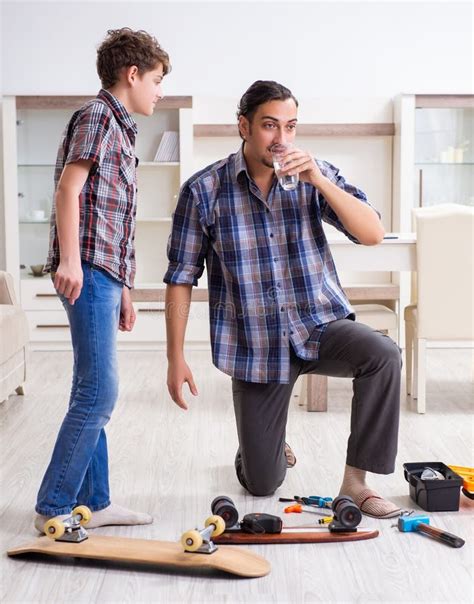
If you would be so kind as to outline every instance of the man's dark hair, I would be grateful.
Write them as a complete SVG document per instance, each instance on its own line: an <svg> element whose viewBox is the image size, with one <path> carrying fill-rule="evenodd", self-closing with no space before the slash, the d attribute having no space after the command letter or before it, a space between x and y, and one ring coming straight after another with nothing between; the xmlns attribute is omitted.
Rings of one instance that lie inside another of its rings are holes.
<svg viewBox="0 0 474 604"><path fill-rule="evenodd" d="M274 81L256 80L247 90L242 97L239 103L237 113L237 118L244 116L251 122L259 106L267 102L275 100L286 100L292 98L298 108L298 102L290 90L284 86ZM239 135L243 138L241 134L239 128Z"/></svg>
<svg viewBox="0 0 474 604"><path fill-rule="evenodd" d="M107 36L98 49L97 54L97 70L103 89L111 88L119 80L121 69L133 66L137 66L140 75L157 67L160 62L163 66L164 76L171 71L169 56L161 47L156 38L142 30L134 31L127 27L115 30L108 30Z"/></svg>

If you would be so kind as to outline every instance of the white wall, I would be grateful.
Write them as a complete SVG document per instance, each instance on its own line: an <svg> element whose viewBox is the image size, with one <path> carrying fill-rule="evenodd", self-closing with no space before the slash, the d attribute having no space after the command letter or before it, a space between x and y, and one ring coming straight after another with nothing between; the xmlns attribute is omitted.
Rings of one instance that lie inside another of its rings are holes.
<svg viewBox="0 0 474 604"><path fill-rule="evenodd" d="M392 122L392 98L401 92L432 93L468 93L472 91L472 2L437 1L425 2L408 1L284 2L267 1L171 2L64 1L60 2L5 0L0 6L3 94L94 94L100 86L95 70L96 49L108 29L126 26L145 29L155 35L171 56L173 71L165 80L165 94L194 96L194 122L234 122L237 100L255 79L275 79L290 87L301 102L299 116L301 122ZM337 164L345 175L367 191L381 212L388 228L391 220L391 143L381 139L366 145L365 152L372 151L374 179L367 171L363 153L352 147L332 149L333 141L317 141L316 154ZM200 167L233 149L234 141L214 140L195 143L195 164ZM2 263L2 245L0 240L0 267Z"/></svg>
<svg viewBox="0 0 474 604"><path fill-rule="evenodd" d="M154 33L171 56L174 71L165 81L165 93L212 97L238 97L254 79L276 79L289 86L298 97L392 97L401 92L466 93L472 88L472 4L468 2L229 2L47 2L4 1L2 34L4 94L60 94L93 93L99 85L95 70L95 50L107 29L125 26L145 29Z"/></svg>

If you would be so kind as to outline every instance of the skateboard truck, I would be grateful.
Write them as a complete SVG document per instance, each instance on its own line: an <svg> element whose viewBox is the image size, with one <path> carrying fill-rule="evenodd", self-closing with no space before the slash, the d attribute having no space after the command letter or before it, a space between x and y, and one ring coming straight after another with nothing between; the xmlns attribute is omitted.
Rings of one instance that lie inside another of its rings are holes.
<svg viewBox="0 0 474 604"><path fill-rule="evenodd" d="M425 515L420 515L412 516L411 513L405 512L406 513L398 518L397 527L400 532L420 532L440 542L455 548L459 548L464 545L465 541L459 537L435 527L431 526L429 517Z"/></svg>
<svg viewBox="0 0 474 604"><path fill-rule="evenodd" d="M44 531L47 537L53 540L58 541L78 543L88 539L88 534L84 527L91 519L91 511L85 506L78 506L71 511L71 516L63 519L57 518L52 518L44 524Z"/></svg>
<svg viewBox="0 0 474 604"><path fill-rule="evenodd" d="M185 551L189 553L197 553L212 554L218 549L212 540L212 537L216 537L220 535L225 531L226 525L224 519L220 516L214 515L206 519L204 529L196 529L185 532L181 538L181 543Z"/></svg>

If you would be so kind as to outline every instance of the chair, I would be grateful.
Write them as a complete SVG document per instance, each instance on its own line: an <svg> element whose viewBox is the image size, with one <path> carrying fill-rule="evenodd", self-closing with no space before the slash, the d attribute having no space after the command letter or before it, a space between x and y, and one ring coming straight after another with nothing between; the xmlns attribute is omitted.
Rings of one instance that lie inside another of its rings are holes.
<svg viewBox="0 0 474 604"><path fill-rule="evenodd" d="M27 318L25 313L17 301L13 286L13 280L10 274L0 270L0 402L4 402L14 390L18 394L24 394L24 382L26 378L26 364L27 344L29 339Z"/></svg>
<svg viewBox="0 0 474 604"><path fill-rule="evenodd" d="M474 208L452 204L447 204L413 210L417 234L417 301L406 307L404 313L406 337L406 378L407 394L411 394L417 401L417 413L426 413L426 351L428 342L474 341L473 258L474 220Z"/></svg>
<svg viewBox="0 0 474 604"><path fill-rule="evenodd" d="M397 342L398 324L398 315L394 308L390 308L382 304L371 303L369 304L352 304L358 321L374 329L382 331L386 333ZM306 374L301 377L301 386L299 400L299 405L307 404L307 411L327 411L327 376L310 374Z"/></svg>

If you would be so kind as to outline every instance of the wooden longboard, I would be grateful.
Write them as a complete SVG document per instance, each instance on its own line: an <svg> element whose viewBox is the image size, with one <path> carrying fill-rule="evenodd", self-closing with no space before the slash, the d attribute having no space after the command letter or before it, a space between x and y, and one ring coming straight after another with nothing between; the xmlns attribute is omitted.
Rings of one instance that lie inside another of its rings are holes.
<svg viewBox="0 0 474 604"><path fill-rule="evenodd" d="M286 543L290 544L311 543L347 542L364 540L376 538L379 534L378 530L359 530L355 532L350 532L340 533L327 530L301 531L284 531L282 533L274 534L254 534L237 531L227 531L217 537L213 538L214 543L223 545L228 544L240 545L261 544L281 544Z"/></svg>
<svg viewBox="0 0 474 604"><path fill-rule="evenodd" d="M7 551L8 556L18 556L35 553L53 556L76 557L97 560L117 561L156 566L156 567L195 568L201 569L210 568L245 577L261 577L267 575L270 571L270 563L262 557L247 550L236 548L220 548L211 554L184 552L180 543L130 538L90 535L88 539L79 543L56 541L44 536L22 546Z"/></svg>

